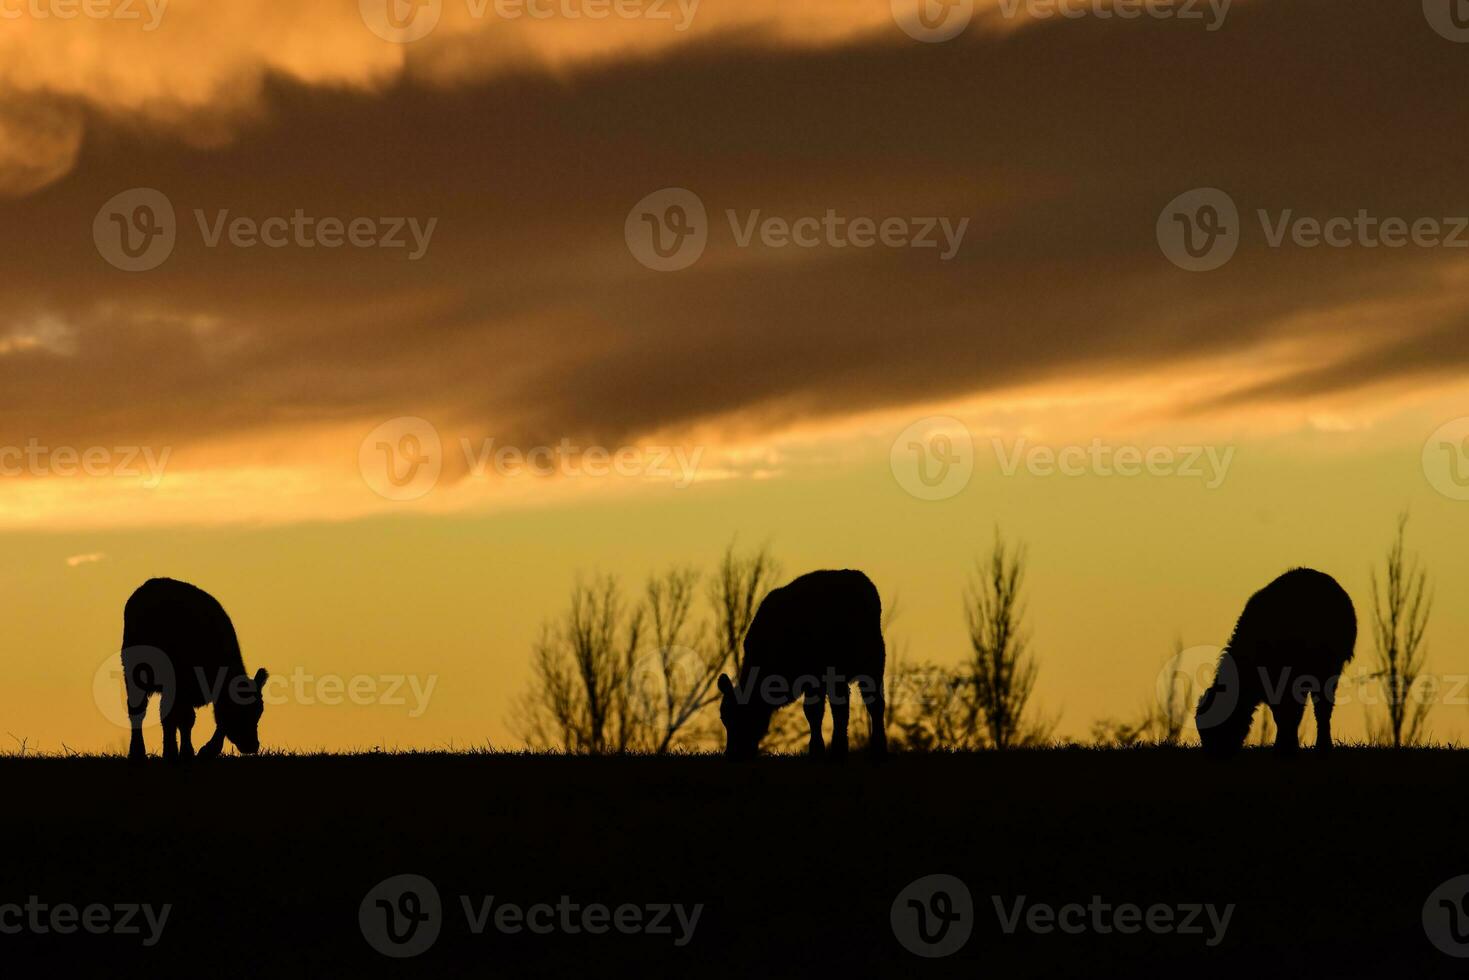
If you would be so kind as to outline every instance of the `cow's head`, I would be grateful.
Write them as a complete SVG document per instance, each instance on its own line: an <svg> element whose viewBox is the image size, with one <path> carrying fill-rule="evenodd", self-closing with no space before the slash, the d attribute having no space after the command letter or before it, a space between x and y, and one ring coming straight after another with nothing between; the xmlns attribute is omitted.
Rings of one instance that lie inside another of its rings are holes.
<svg viewBox="0 0 1469 980"><path fill-rule="evenodd" d="M772 712L761 702L754 697L753 689L742 696L727 674L721 674L718 680L718 687L721 693L720 717L726 731L726 758L733 760L745 760L753 758L758 754L759 744L769 728Z"/></svg>
<svg viewBox="0 0 1469 980"><path fill-rule="evenodd" d="M238 677L221 696L215 706L216 724L241 754L253 754L259 750L258 726L263 713L262 689L268 678L267 670L260 668L252 678Z"/></svg>
<svg viewBox="0 0 1469 980"><path fill-rule="evenodd" d="M1255 710L1263 695L1250 670L1242 669L1238 661L1229 651L1222 654L1214 681L1203 693L1196 709L1195 720L1202 747L1206 754L1222 757L1232 755L1244 745L1251 727Z"/></svg>

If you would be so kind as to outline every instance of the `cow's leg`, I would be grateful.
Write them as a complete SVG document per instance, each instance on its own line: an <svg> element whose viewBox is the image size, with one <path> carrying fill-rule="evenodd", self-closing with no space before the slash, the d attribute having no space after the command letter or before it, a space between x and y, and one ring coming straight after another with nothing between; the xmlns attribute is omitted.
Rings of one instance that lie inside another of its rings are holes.
<svg viewBox="0 0 1469 980"><path fill-rule="evenodd" d="M809 754L813 758L824 757L825 749L822 733L826 697L825 692L818 689L807 693L804 697L803 709L810 728Z"/></svg>
<svg viewBox="0 0 1469 980"><path fill-rule="evenodd" d="M885 723L885 707L883 689L881 681L870 678L862 678L857 682L868 713L869 727L868 752L872 758L881 758L886 752Z"/></svg>
<svg viewBox="0 0 1469 980"><path fill-rule="evenodd" d="M134 683L130 677L126 677L125 684L130 730L128 757L129 763L141 763L146 761L146 751L142 732L146 711L148 697L147 693Z"/></svg>
<svg viewBox="0 0 1469 980"><path fill-rule="evenodd" d="M1272 705L1271 709L1277 729L1274 748L1277 755L1293 755L1299 747L1299 729L1304 713L1305 706L1303 701L1296 698L1290 691L1282 692L1278 705Z"/></svg>
<svg viewBox="0 0 1469 980"><path fill-rule="evenodd" d="M1313 706L1317 729L1315 748L1320 752L1327 752L1332 748L1331 720L1334 704L1336 678L1332 678L1325 684L1324 689L1313 692Z"/></svg>
<svg viewBox="0 0 1469 980"><path fill-rule="evenodd" d="M181 762L190 762L195 758L195 752L192 743L192 730L196 720L196 712L192 706L184 706L178 712L179 749Z"/></svg>
<svg viewBox="0 0 1469 980"><path fill-rule="evenodd" d="M162 756L166 762L176 762L178 757L177 742L177 724L170 714L162 719L162 735L163 739Z"/></svg>
<svg viewBox="0 0 1469 980"><path fill-rule="evenodd" d="M838 681L833 683L828 692L833 718L833 731L829 757L835 761L845 760L848 749L848 728L850 708L850 688L845 681Z"/></svg>
<svg viewBox="0 0 1469 980"><path fill-rule="evenodd" d="M204 761L215 758L221 751L225 737L223 729L218 726L211 737L198 751L197 756L199 760Z"/></svg>

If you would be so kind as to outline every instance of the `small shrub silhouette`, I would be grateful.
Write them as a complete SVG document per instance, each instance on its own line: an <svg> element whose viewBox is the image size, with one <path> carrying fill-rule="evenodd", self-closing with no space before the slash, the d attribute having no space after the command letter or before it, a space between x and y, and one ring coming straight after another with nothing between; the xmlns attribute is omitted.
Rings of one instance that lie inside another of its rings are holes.
<svg viewBox="0 0 1469 980"><path fill-rule="evenodd" d="M1330 575L1300 567L1280 576L1249 599L1220 660L1214 683L1204 692L1197 706L1196 721L1204 751L1221 756L1232 754L1245 744L1257 705L1267 704L1276 724L1275 751L1286 755L1296 750L1307 696L1312 700L1317 724L1316 749L1324 751L1331 747L1330 722L1336 686L1343 667L1353 656L1357 630L1356 614L1349 596Z"/></svg>
<svg viewBox="0 0 1469 980"><path fill-rule="evenodd" d="M242 754L252 754L259 750L258 725L264 709L261 690L269 675L262 667L253 677L247 676L233 624L218 601L193 585L165 578L149 579L132 594L125 607L122 660L131 730L128 759L137 763L147 758L142 731L149 695L158 694L163 733L162 757L167 761L187 761L195 757L191 736L197 709L212 703L217 730L198 752L200 760L217 756L227 736Z"/></svg>
<svg viewBox="0 0 1469 980"><path fill-rule="evenodd" d="M756 755L776 710L801 699L810 728L809 752L814 759L828 754L821 731L827 701L832 707L833 732L829 755L835 761L846 756L851 684L856 683L870 718L869 755L880 758L885 752L883 675L885 663L881 602L877 589L864 573L852 570L810 572L765 595L743 640L744 657L737 686L726 673L719 676L720 716L726 730L726 757L745 760Z"/></svg>

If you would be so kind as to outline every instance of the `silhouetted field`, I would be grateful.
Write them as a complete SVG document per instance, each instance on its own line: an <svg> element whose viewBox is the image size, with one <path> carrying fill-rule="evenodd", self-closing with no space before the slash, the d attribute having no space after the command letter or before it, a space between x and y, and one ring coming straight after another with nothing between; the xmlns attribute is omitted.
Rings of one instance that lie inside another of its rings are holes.
<svg viewBox="0 0 1469 980"><path fill-rule="evenodd" d="M1278 975L1287 967L1325 976L1455 975L1463 965L1432 947L1421 924L1425 899L1444 880L1469 872L1469 838L1464 834L1469 757L1459 752L1340 749L1330 758L1281 761L1256 750L1226 764L1206 762L1195 750L1077 750L897 757L875 769L859 756L840 768L782 757L736 766L711 757L599 759L487 754L232 757L184 769L92 758L0 760L5 851L0 903L173 905L156 947L143 948L141 935L0 935L0 960L10 968L42 955L54 975L107 962L126 974L186 958L206 974L275 976L801 976L840 970L852 975L1001 977ZM1200 934L1003 931L992 898L1048 904L1235 905L1222 941L1210 948L1207 916ZM686 946L670 913L671 933L536 934L470 931L460 897L519 905L635 905L646 923L663 903L704 906ZM889 919L894 899L912 880L939 872L959 877L974 896L973 933L963 947L945 959L922 959L900 945ZM379 881L405 872L430 878L442 899L442 930L430 948L413 959L389 959L371 948L359 925L359 905Z"/></svg>

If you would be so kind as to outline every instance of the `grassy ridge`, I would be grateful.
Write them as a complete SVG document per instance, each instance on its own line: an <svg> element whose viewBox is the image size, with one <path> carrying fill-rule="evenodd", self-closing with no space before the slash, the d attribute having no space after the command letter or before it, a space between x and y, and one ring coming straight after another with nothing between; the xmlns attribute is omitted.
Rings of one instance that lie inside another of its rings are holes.
<svg viewBox="0 0 1469 980"><path fill-rule="evenodd" d="M170 903L174 908L156 948L119 935L0 936L0 957L17 964L42 955L51 966L111 964L131 972L180 955L231 974L586 975L613 970L653 976L790 976L830 969L898 976L1228 975L1288 966L1351 977L1391 970L1417 976L1452 975L1463 964L1434 950L1421 927L1422 904L1441 881L1469 872L1469 840L1463 831L1469 758L1458 752L1349 749L1284 762L1254 751L1228 764L1209 764L1189 750L1068 750L896 757L876 769L857 757L843 768L778 757L739 767L711 757L593 759L492 753L268 756L176 770L156 762L136 771L110 758L0 759L7 851L0 902ZM691 940L678 948L672 936L469 933L459 896L503 902L704 906ZM1002 932L993 895L1007 908L1026 903L1235 904L1223 941L1210 949L1201 935ZM390 960L371 949L358 926L358 906L375 883L403 872L427 876L444 900L443 930L431 948L412 960ZM893 900L910 881L936 872L957 875L974 895L973 935L951 958L922 960L900 945L888 920Z"/></svg>

